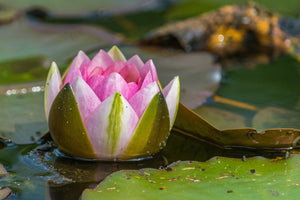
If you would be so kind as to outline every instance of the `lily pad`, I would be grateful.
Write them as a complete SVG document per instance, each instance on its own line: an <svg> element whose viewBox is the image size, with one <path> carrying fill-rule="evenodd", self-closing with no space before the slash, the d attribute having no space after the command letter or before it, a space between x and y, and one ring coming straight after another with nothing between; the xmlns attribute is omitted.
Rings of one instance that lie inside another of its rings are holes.
<svg viewBox="0 0 300 200"><path fill-rule="evenodd" d="M299 148L300 146L299 138L300 138L300 129L287 128L267 129L263 131L259 132L253 128L244 128L228 129L220 130L216 128L196 113L180 103L177 116L173 129L181 133L198 139L207 141L224 148L229 147L242 147L246 148L269 149L284 149Z"/></svg>
<svg viewBox="0 0 300 200"><path fill-rule="evenodd" d="M232 66L224 70L225 74L221 85L213 99L206 108L209 108L210 115L201 115L201 107L193 111L182 105L180 106L175 124L174 129L184 134L208 141L224 147L241 147L266 149L273 148L277 149L286 148L299 148L300 129L299 120L299 114L297 110L299 95L300 76L299 72L299 62L295 59L289 56L284 56L269 64L263 64L250 68L243 68L240 66ZM220 119L219 109L221 109L232 116L240 116L245 125L243 128L240 124L235 127L229 127L224 122L219 125Z"/></svg>
<svg viewBox="0 0 300 200"><path fill-rule="evenodd" d="M78 0L74 0L70 6L70 2L57 0L51 1L42 1L30 0L26 1L18 0L4 1L6 0L0 0L0 3L12 6L13 7L20 9L27 9L32 7L33 6L38 7L42 7L56 12L62 14L75 14L87 12L93 10L112 10L121 7L123 7L119 5L123 3L126 5L122 5L125 6L132 6L137 3L142 2L142 0L129 0L125 2L120 0L104 1L100 2L96 0L89 0L82 4L82 1Z"/></svg>
<svg viewBox="0 0 300 200"><path fill-rule="evenodd" d="M101 183L94 189L88 189L83 192L82 199L86 200L93 199L147 199L207 199L271 199L275 198L292 199L297 199L299 192L297 192L300 184L299 171L300 173L300 158L298 155L284 160L275 160L271 161L260 157L252 158L245 161L230 158L216 157L206 162L193 162L191 161L174 163L163 170L149 169L144 169L136 171L122 171L114 173ZM284 172L284 177L281 173Z"/></svg>
<svg viewBox="0 0 300 200"><path fill-rule="evenodd" d="M0 61L28 57L44 56L51 60L55 60L58 64L62 64L67 61L77 53L79 49L86 51L100 45L104 45L116 43L120 41L120 38L112 36L102 29L86 25L50 25L38 23L31 23L23 17L9 24L0 28L0 37L4 39L1 42L0 57Z"/></svg>
<svg viewBox="0 0 300 200"><path fill-rule="evenodd" d="M282 127L287 127L292 128L299 129L300 116L300 112L292 111L284 109L273 107L268 107L266 108L261 110L254 116L253 121L253 126L260 130L275 128Z"/></svg>
<svg viewBox="0 0 300 200"><path fill-rule="evenodd" d="M32 92L27 94L9 95L0 95L1 114L0 117L0 136L2 136L10 139L16 143L23 144L34 143L48 130L48 126L45 117L43 106L43 92ZM34 87L36 91L39 87Z"/></svg>
<svg viewBox="0 0 300 200"><path fill-rule="evenodd" d="M213 107L212 107L208 105L203 105L196 108L195 111L198 114L208 121L213 123L216 128L220 129L224 129L241 128L246 127L246 119L244 116L237 113L231 112L221 108Z"/></svg>
<svg viewBox="0 0 300 200"><path fill-rule="evenodd" d="M50 64L50 62L47 58L43 57L30 57L28 58L17 59L2 61L4 62L0 62L1 71L0 72L0 86L0 94L4 94L2 90L4 90L8 88L7 84L27 83L29 82L44 81L47 74L48 68ZM13 88L13 86L9 86L11 88Z"/></svg>
<svg viewBox="0 0 300 200"><path fill-rule="evenodd" d="M271 107L277 107L292 110L294 110L300 95L300 91L299 87L300 83L300 78L299 62L294 58L290 56L283 56L270 63L264 64L260 64L251 68L246 68L237 64L230 66L224 70L225 77L223 83L217 92L217 95L233 100L249 104L260 108Z"/></svg>

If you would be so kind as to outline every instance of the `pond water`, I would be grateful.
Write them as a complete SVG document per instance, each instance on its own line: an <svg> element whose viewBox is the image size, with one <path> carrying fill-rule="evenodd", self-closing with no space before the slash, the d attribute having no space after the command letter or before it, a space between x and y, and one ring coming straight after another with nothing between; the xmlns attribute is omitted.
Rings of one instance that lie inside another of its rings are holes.
<svg viewBox="0 0 300 200"><path fill-rule="evenodd" d="M225 65L218 62L212 54L205 52L185 52L180 49L173 49L138 45L137 40L153 29L174 20L181 19L211 10L223 5L223 1L167 1L163 3L159 1L152 1L148 4L141 0L122 1L114 0L109 2L88 1L84 6L78 1L74 1L71 8L66 2L57 1L36 4L36 1L22 1L14 0L9 2L0 1L0 35L1 39L0 54L0 132L0 161L9 174L0 177L0 187L9 187L13 193L6 199L79 199L84 189L94 187L112 173L124 169L163 168L179 160L206 161L216 156L221 156L245 160L250 157L261 156L272 159L288 158L290 154L298 154L297 150L261 150L242 148L222 148L210 143L198 140L173 130L164 149L157 155L152 158L140 161L122 162L100 162L77 160L70 158L59 151L49 135L44 112L44 83L51 61L56 60L62 73L80 49L85 51L91 58L101 48L107 50L116 43L127 58L139 53L143 61L154 59L162 85L166 84L176 75L180 75L181 87L181 102L193 110L217 128L221 130L226 129L252 127L260 131L272 128L291 128L300 129L300 63L293 55L286 55L275 59L271 62L260 63L258 59L252 61L250 67L248 62L231 62ZM259 2L274 11L287 15L296 16L295 5L300 4L296 1L290 1L291 5L282 6L282 1L276 1L270 6L267 0ZM7 21L1 6L8 10L12 17ZM200 5L201 9L194 10L195 5ZM236 1L226 1L226 3L236 3Z"/></svg>

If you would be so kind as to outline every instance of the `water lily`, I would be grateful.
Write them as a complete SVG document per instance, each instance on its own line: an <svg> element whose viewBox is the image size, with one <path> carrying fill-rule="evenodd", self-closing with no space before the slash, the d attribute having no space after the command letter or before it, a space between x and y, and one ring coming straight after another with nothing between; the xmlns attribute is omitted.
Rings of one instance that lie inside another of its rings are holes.
<svg viewBox="0 0 300 200"><path fill-rule="evenodd" d="M175 77L165 88L162 88L159 82L156 69L151 59L145 63L136 55L127 60L119 49L114 46L111 50L107 52L100 50L91 61L84 52L80 51L73 61L66 73L62 78L55 62L52 63L47 79L45 89L45 111L49 126L50 133L53 139L61 151L69 155L82 158L106 160L123 160L132 159L150 156L161 150L164 146L174 122L178 108L180 88L179 83L179 78Z"/></svg>

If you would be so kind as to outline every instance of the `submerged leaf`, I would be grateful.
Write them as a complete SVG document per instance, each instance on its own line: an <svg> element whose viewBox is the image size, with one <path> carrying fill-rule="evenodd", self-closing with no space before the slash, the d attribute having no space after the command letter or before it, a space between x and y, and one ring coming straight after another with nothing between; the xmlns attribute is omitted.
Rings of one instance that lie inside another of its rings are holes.
<svg viewBox="0 0 300 200"><path fill-rule="evenodd" d="M174 199L262 199L281 198L288 199L296 199L298 196L298 188L300 184L300 164L300 157L297 155L285 160L276 160L272 161L259 157L247 159L246 162L239 159L216 157L206 162L192 162L190 161L174 163L162 170L150 169L144 169L136 171L123 171L117 172L107 178L94 189L86 189L82 195L82 200L97 199L161 199L163 200ZM284 170L284 176L281 174Z"/></svg>

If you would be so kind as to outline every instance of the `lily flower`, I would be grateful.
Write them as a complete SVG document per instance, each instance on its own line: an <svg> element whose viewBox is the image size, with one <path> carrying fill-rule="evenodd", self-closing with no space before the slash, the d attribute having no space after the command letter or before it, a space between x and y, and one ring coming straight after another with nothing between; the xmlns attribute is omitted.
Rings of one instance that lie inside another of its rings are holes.
<svg viewBox="0 0 300 200"><path fill-rule="evenodd" d="M151 156L160 151L165 145L176 116L179 102L180 86L178 77L174 77L165 88L161 87L153 61L149 60L145 64L137 54L127 60L119 49L115 46L109 51L100 50L92 60L81 50L78 54L62 78L55 62L51 64L45 87L45 111L51 136L62 152L74 157L103 160L124 160L141 158Z"/></svg>

